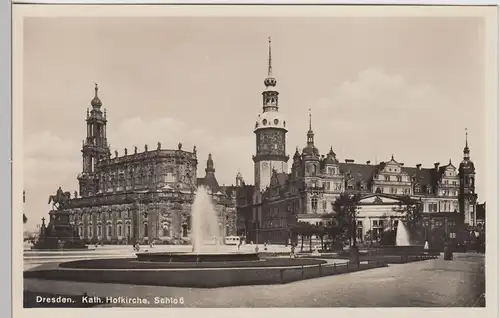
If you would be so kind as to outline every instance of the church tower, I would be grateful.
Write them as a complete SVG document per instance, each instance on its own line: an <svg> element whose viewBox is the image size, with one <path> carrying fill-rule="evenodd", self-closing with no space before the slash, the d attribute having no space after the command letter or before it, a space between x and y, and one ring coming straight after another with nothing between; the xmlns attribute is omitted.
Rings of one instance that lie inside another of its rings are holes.
<svg viewBox="0 0 500 318"><path fill-rule="evenodd" d="M463 152L463 160L460 164L459 169L460 184L459 195L459 211L462 219L464 223L474 226L476 225L476 215L475 215L477 195L475 192L475 170L474 163L470 159L470 150L468 146L467 133L466 130L466 135L465 146Z"/></svg>
<svg viewBox="0 0 500 318"><path fill-rule="evenodd" d="M110 157L110 152L107 141L106 132L106 126L107 122L106 115L106 110L101 111L102 103L98 96L98 87L95 83L95 95L91 102L92 110L87 109L87 116L86 120L87 126L87 135L85 140L83 141L82 150L81 149L83 162L82 172L78 177L80 191L80 195L82 197L95 195L99 189L98 188L98 177L96 173L96 166L99 161Z"/></svg>
<svg viewBox="0 0 500 318"><path fill-rule="evenodd" d="M286 153L286 122L279 112L278 96L279 94L276 88L277 82L272 73L271 37L269 38L269 46L268 77L264 80L265 88L262 94L263 109L256 122L254 132L256 136L256 155L253 156L254 166L254 178L255 186L258 190L262 190L269 186L272 173L274 169L278 173L287 172L288 168L287 164L289 157Z"/></svg>

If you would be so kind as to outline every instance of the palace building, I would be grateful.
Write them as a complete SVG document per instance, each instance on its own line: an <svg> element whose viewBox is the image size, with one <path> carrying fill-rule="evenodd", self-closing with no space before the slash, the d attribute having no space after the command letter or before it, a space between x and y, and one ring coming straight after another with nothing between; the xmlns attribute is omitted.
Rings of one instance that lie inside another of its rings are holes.
<svg viewBox="0 0 500 318"><path fill-rule="evenodd" d="M197 168L198 162L196 146L191 151L183 149L183 145L179 143L176 149L162 149L160 142L155 149L148 149L147 144L140 152L136 146L131 152L124 148L123 156L119 156L117 150L112 157L108 142L106 110L101 111L102 103L98 95L98 88L96 84L94 97L91 103L92 109L87 111L87 135L82 145L82 157L83 161L82 172L78 175L79 189L66 205L70 211L71 221L81 239L91 242L122 244L133 242L188 242L190 234L190 213L195 194L198 186L206 186L213 197L214 207L218 214L221 232L224 236L236 234L235 187L219 186L215 175L214 162L210 153L206 161L205 178L197 178Z"/></svg>
<svg viewBox="0 0 500 318"><path fill-rule="evenodd" d="M309 129L306 135L306 145L302 150L296 149L291 162L291 171L288 170L289 157L286 153L286 122L279 110L277 81L272 75L271 52L271 44L269 40L269 54L268 77L264 80L265 88L263 94L263 109L255 124L254 132L256 136L256 153L253 157L254 165L254 185L246 185L239 173L236 183L238 187L237 195L238 233L246 236L248 241L259 242L284 243L290 239L291 228L298 222L317 224L325 221L324 215L333 212L333 202L344 192L358 193L361 197L357 217L358 238L362 241L368 232L374 233L374 239L380 238L380 233L388 229L394 229L401 214L396 211L403 197L409 196L422 202L425 223L430 231L441 228L450 238L454 238L456 226L461 216L468 225L476 225L475 167L470 158L470 151L466 137L463 159L457 168L450 160L445 164L435 163L433 167L425 168L418 164L413 167L406 166L392 155L389 160L378 163L365 162L357 163L347 158L343 163L338 159L332 146L324 156L315 145L311 113L309 117Z"/></svg>

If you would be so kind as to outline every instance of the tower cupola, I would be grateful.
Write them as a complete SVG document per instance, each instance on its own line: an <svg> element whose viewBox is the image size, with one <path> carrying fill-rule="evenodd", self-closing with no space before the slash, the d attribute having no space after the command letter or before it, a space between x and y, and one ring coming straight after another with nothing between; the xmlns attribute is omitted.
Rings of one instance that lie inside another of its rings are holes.
<svg viewBox="0 0 500 318"><path fill-rule="evenodd" d="M100 109L100 108L102 105L102 103L99 97L98 96L98 85L99 84L95 83L95 95L91 102L91 107L92 105L93 109Z"/></svg>

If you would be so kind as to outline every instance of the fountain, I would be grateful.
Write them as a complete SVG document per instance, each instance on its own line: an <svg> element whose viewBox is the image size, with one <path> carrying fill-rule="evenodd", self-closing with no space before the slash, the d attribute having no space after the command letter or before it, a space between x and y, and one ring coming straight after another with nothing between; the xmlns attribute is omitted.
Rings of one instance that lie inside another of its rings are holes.
<svg viewBox="0 0 500 318"><path fill-rule="evenodd" d="M395 245L398 246L410 246L410 236L406 227L401 220L400 222L399 220L397 227L396 238Z"/></svg>
<svg viewBox="0 0 500 318"><path fill-rule="evenodd" d="M217 213L214 209L211 196L205 187L199 187L196 193L191 212L191 234L192 252L152 252L136 253L138 261L171 262L217 262L240 261L259 261L258 253L248 253L236 251L222 253L220 250L220 244L222 237L219 226Z"/></svg>
<svg viewBox="0 0 500 318"><path fill-rule="evenodd" d="M191 224L192 234L191 232L192 251L196 253L201 252L202 247L208 245L209 241L214 242L216 247L214 251L219 252L219 244L222 236L219 229L217 213L214 210L212 203L212 199L204 187L199 187L194 200L191 213Z"/></svg>

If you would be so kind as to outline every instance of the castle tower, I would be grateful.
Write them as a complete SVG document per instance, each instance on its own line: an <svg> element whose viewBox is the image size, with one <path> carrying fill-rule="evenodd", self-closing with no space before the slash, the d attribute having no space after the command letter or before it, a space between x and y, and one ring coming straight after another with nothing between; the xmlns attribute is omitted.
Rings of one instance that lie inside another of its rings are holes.
<svg viewBox="0 0 500 318"><path fill-rule="evenodd" d="M475 214L476 206L477 195L475 192L475 170L474 163L470 159L470 150L468 146L467 133L466 129L466 135L465 146L463 152L463 159L459 167L460 186L459 193L459 207L462 220L467 224L474 226L476 223L476 212Z"/></svg>
<svg viewBox="0 0 500 318"><path fill-rule="evenodd" d="M270 183L272 172L274 170L278 173L287 172L288 168L287 164L289 157L286 153L286 122L279 112L278 96L279 94L276 88L277 82L272 73L271 37L269 38L269 46L268 77L264 80L265 88L262 94L263 109L256 122L254 132L256 136L256 155L253 156L254 166L254 177L255 187L259 190L265 189Z"/></svg>
<svg viewBox="0 0 500 318"><path fill-rule="evenodd" d="M214 162L212 158L212 154L209 154L206 163L205 173L206 172L204 180L205 185L212 193L216 193L219 189L219 185L217 180L215 176L215 173Z"/></svg>
<svg viewBox="0 0 500 318"><path fill-rule="evenodd" d="M80 196L84 197L94 195L98 190L98 177L96 174L96 166L99 161L111 157L106 135L106 126L107 122L106 115L106 110L101 111L102 103L98 96L98 85L95 83L95 95L91 102L92 110L87 109L87 116L86 120L87 124L87 135L83 143L81 153L82 151L83 162L82 173L78 176L80 191Z"/></svg>
<svg viewBox="0 0 500 318"><path fill-rule="evenodd" d="M320 166L319 165L320 158L319 151L316 147L314 143L314 133L312 129L312 117L310 109L309 112L309 129L307 133L307 143L306 147L302 151L302 155L304 167L305 176L314 177L319 173Z"/></svg>

